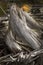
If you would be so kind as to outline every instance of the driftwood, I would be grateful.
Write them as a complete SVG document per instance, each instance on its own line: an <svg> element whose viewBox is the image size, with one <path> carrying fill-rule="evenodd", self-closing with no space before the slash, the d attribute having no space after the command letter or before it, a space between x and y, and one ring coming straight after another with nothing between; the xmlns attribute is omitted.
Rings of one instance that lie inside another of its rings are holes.
<svg viewBox="0 0 43 65"><path fill-rule="evenodd" d="M17 53L16 55L12 54L7 55L2 57L0 57L0 63L11 62L16 62L21 63L21 62L25 64L25 65L29 65L27 64L34 62L32 61L37 61L35 60L39 58L42 53L43 55L43 49L39 49L41 50L36 50L29 53L30 54L26 53L24 55L24 52ZM19 60L19 61L18 62L18 60Z"/></svg>
<svg viewBox="0 0 43 65"><path fill-rule="evenodd" d="M41 29L41 25L40 27L39 23L37 27L37 23L35 26L33 22L34 21L31 21L33 24L30 23L30 20L29 23L27 20L26 16L27 18L27 16L24 15L29 14L23 11L19 8L16 6L12 6L10 10L10 16L11 14L10 18L11 16L10 21L10 27L9 25L10 29L7 34L6 36L6 40L2 41L4 40L2 39L0 39L0 64L4 65L2 64L8 65L12 65L13 62L13 65L20 65L18 64L25 65L23 64L28 65L43 65L42 62L43 64L43 55L42 57L43 53L43 49L40 49L40 48L41 44L40 46L41 42L42 42L43 45L43 42L41 40L40 38L39 40L40 34L40 33L33 31L33 28L36 29L38 29L39 32ZM7 23L7 21L5 20L9 20L5 18L5 19L3 18L1 19L0 20L1 21L0 24L1 22L0 27L0 32L1 30L0 34L1 32L2 34L3 30L5 34L5 31L8 32L6 30L7 28L7 25L3 25ZM18 35L18 37L20 40L21 41L17 41L15 38L15 33L17 37ZM30 42L31 39L31 37L33 41L34 40L33 42L34 44L31 43L30 45L31 40ZM36 47L34 42L35 40L35 42L38 41ZM32 50L34 49L38 49L40 50ZM4 29L5 26L6 29L4 31ZM28 33L29 35L29 36L27 35ZM38 44L39 47L37 47ZM13 51L14 54L12 54ZM27 22L28 24L27 26ZM34 26L31 26L33 25L34 25ZM30 36L30 38L28 37ZM33 47L34 45L35 47ZM12 8L13 7L15 8ZM1 35L0 37L1 38ZM28 39L30 40L27 40Z"/></svg>
<svg viewBox="0 0 43 65"><path fill-rule="evenodd" d="M31 48L35 49L39 49L41 44L40 43L37 38L36 38L31 30L27 25L26 21L23 21L26 19L23 20L22 18L21 20L22 16L21 18L19 17L20 15L21 14L17 15L18 14L17 7L16 6L12 6L10 10L10 26L14 36L14 31L16 33L18 37L20 37L22 41L26 42L26 44L28 44Z"/></svg>

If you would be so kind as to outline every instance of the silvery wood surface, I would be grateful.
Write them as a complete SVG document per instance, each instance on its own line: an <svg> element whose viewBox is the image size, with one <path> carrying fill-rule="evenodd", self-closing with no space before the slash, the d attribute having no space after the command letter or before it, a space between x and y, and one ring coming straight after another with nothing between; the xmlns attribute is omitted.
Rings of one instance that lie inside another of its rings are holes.
<svg viewBox="0 0 43 65"><path fill-rule="evenodd" d="M37 21L36 23L36 20L31 17L27 12L22 12L26 18L28 25L29 26L32 28L35 28L39 30L43 28Z"/></svg>
<svg viewBox="0 0 43 65"><path fill-rule="evenodd" d="M40 43L37 39L36 36L35 38L33 34L32 36L30 29L27 25L28 24L24 23L25 22L21 19L20 18L17 14L18 14L17 10L15 10L16 6L15 9L13 5L10 10L10 25L14 35L14 31L21 39L22 40L26 42L26 44L27 44L34 49L39 49L41 44Z"/></svg>
<svg viewBox="0 0 43 65"><path fill-rule="evenodd" d="M6 38L6 43L7 45L11 50L12 51L15 53L16 52L20 52L22 49L20 45L16 43L16 42L13 37L11 30L7 35Z"/></svg>

